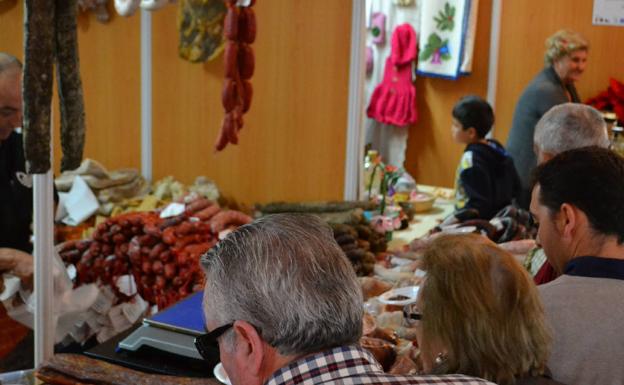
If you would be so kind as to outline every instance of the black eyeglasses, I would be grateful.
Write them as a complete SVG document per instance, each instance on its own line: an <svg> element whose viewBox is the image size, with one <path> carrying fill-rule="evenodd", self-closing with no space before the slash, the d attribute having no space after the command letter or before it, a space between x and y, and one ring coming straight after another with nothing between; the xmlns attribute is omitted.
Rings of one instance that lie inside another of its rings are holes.
<svg viewBox="0 0 624 385"><path fill-rule="evenodd" d="M403 311L403 315L405 319L408 324L414 323L416 321L420 321L422 318L422 313L421 313L414 307L416 306L408 305L404 307Z"/></svg>
<svg viewBox="0 0 624 385"><path fill-rule="evenodd" d="M194 343L197 350L204 360L215 362L219 362L220 358L219 344L217 340L221 336L233 326L233 323L230 323L217 328L210 332L199 336L195 338Z"/></svg>

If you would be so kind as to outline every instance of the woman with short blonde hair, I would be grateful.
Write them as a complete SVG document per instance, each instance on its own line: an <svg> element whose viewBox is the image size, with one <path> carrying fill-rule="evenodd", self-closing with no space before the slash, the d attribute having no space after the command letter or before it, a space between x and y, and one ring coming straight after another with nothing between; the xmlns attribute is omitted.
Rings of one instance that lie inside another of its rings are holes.
<svg viewBox="0 0 624 385"><path fill-rule="evenodd" d="M589 43L580 33L570 30L564 29L558 31L546 39L545 43L546 51L544 57L545 65L548 66L553 65L553 63L567 55L568 55L575 51L582 50L586 51L589 50Z"/></svg>
<svg viewBox="0 0 624 385"><path fill-rule="evenodd" d="M530 199L530 174L537 164L536 156L533 150L534 129L540 118L554 106L569 102L580 103L581 99L574 85L581 79L587 65L589 42L577 32L565 29L558 31L546 39L545 44L546 51L544 55L545 67L537 74L520 95L516 105L506 147L512 157L522 184L519 201L520 207L528 210Z"/></svg>
<svg viewBox="0 0 624 385"><path fill-rule="evenodd" d="M476 376L501 384L531 383L532 379L547 380L540 377L544 374L549 352L551 337L546 325L541 302L536 288L528 274L512 255L498 247L486 238L475 234L463 235L444 235L435 240L426 251L423 258L423 266L427 274L419 294L419 299L411 312L420 312L421 316L407 316L417 319L418 338L424 370L431 373L457 373Z"/></svg>

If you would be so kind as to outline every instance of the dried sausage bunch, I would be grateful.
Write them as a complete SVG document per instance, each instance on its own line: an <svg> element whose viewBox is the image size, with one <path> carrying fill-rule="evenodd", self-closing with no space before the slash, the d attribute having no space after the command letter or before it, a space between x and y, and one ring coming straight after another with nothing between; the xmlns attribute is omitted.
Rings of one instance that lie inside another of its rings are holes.
<svg viewBox="0 0 624 385"><path fill-rule="evenodd" d="M77 271L76 285L100 281L111 286L120 302L124 302L130 299L118 290L115 284L117 277L131 273L137 284L137 292L151 304L155 304L162 309L176 302L191 293L203 289L204 278L199 262L200 256L217 243L219 232L251 222L252 218L240 212L232 210L222 210L217 203L201 198L187 205L185 213L174 217L163 219L155 212L125 214L111 218L97 227L91 239L66 243L59 252L65 263L75 264Z"/></svg>
<svg viewBox="0 0 624 385"><path fill-rule="evenodd" d="M238 144L238 134L243 125L243 116L250 108L253 92L250 80L254 72L255 64L254 52L251 46L256 37L256 21L255 14L252 8L256 0L251 0L248 7L236 7L237 0L225 0L228 9L224 23L224 33L226 40L224 56L225 72L225 79L222 92L222 104L225 110L225 115L219 135L215 144L215 151L222 151L229 143Z"/></svg>
<svg viewBox="0 0 624 385"><path fill-rule="evenodd" d="M354 226L345 224L331 224L334 234L334 238L352 264L358 276L364 276L371 275L374 269L374 265L376 261L375 254L385 252L387 248L387 242L384 236L374 231L369 225L359 224Z"/></svg>

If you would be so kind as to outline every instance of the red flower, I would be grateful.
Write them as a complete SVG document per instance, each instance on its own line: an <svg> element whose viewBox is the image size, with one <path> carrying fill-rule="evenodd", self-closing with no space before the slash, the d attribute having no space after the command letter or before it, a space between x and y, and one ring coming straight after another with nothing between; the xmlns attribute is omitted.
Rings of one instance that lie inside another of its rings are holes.
<svg viewBox="0 0 624 385"><path fill-rule="evenodd" d="M599 110L605 110L614 112L617 116L620 124L624 123L624 83L620 82L614 78L610 78L608 89L600 93L596 96L587 100L586 103Z"/></svg>

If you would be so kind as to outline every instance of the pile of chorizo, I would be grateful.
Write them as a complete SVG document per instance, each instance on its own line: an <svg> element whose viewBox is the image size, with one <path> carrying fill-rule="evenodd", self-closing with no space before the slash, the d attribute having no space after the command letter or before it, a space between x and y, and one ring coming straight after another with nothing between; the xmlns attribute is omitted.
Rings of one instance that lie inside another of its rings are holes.
<svg viewBox="0 0 624 385"><path fill-rule="evenodd" d="M113 217L98 225L90 239L65 243L60 250L60 255L66 264L74 264L77 271L75 286L95 282L110 285L120 302L125 302L130 299L118 290L115 284L117 278L123 275L131 274L136 282L138 294L151 304L156 304L161 309L175 303L191 293L203 289L204 277L200 265L200 257L218 242L219 233L250 222L252 218L243 213L233 210L222 210L218 204L204 198L200 198L188 204L185 212L177 216L168 218L160 218L157 212L130 213Z"/></svg>

